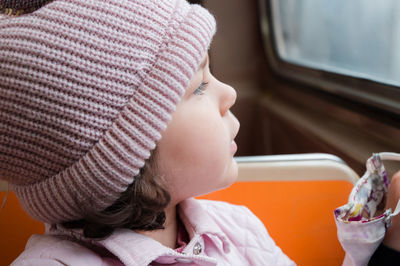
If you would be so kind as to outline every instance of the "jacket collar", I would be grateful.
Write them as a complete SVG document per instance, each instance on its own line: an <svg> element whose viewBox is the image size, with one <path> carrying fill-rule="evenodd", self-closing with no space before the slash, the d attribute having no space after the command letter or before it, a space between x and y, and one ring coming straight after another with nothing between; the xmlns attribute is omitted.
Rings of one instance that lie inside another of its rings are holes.
<svg viewBox="0 0 400 266"><path fill-rule="evenodd" d="M104 247L114 255L120 259L123 264L128 265L147 265L156 260L166 264L176 262L176 258L189 259L193 261L200 260L204 264L205 261L210 260L210 265L215 265L212 261L203 254L195 256L190 250L193 246L193 242L200 242L204 245L204 235L222 252L230 252L229 244L226 236L209 213L204 205L198 200L191 198L181 202L178 206L178 213L191 239L189 244L184 250L183 254L179 253L172 249L164 246L160 243L147 236L140 234L128 229L118 229L114 231L112 235L103 240L92 241L94 240L84 238L79 230L75 230L65 229L59 226L51 226L48 230L48 234L71 237L80 241Z"/></svg>
<svg viewBox="0 0 400 266"><path fill-rule="evenodd" d="M189 234L190 239L193 239L195 235L212 235L221 241L223 250L225 252L229 252L230 248L229 243L225 234L221 229L221 227L216 224L213 218L209 215L209 211L207 210L205 205L200 203L202 201L191 198L180 203L179 206L178 212L183 223L186 229Z"/></svg>

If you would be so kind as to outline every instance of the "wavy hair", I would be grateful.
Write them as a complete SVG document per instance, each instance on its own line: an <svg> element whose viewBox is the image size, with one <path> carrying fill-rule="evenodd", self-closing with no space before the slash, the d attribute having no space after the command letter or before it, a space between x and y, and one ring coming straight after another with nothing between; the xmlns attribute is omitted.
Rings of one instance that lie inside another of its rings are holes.
<svg viewBox="0 0 400 266"><path fill-rule="evenodd" d="M127 228L127 229L148 231L158 229L163 229L166 217L164 211L170 201L170 194L166 188L166 184L161 176L158 175L157 166L155 161L156 151L153 151L152 156L146 162L145 166L140 169L140 173L135 177L133 182L112 205L108 207L100 213L89 213L81 220L72 221L61 223L65 228L74 229L83 229L83 233L84 237L98 239L105 238L112 234L115 229L120 228Z"/></svg>

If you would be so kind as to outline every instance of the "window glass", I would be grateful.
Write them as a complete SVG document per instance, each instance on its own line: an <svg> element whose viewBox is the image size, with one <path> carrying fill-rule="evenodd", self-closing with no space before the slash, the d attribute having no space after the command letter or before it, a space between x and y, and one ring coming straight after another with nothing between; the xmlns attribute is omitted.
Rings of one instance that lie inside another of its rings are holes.
<svg viewBox="0 0 400 266"><path fill-rule="evenodd" d="M272 0L271 4L275 37L279 56L284 60L291 63L309 67L377 81L400 86L400 1L394 0Z"/></svg>

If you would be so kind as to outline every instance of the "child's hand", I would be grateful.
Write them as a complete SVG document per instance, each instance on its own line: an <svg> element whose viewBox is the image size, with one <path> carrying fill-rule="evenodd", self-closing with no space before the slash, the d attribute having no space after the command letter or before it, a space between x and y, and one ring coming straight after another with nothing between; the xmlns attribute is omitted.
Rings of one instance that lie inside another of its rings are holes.
<svg viewBox="0 0 400 266"><path fill-rule="evenodd" d="M398 251L400 251L400 215L399 215L392 218L392 226L388 230L384 239L384 244L389 247ZM400 171L393 176L389 187L389 191L386 205L386 209L390 208L394 211L398 202L400 198Z"/></svg>

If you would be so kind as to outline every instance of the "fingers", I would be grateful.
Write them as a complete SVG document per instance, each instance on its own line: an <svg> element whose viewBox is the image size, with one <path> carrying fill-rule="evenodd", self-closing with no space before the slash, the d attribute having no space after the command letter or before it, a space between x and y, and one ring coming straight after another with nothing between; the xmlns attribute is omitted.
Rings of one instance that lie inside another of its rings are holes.
<svg viewBox="0 0 400 266"><path fill-rule="evenodd" d="M388 230L385 236L384 243L387 246L400 252L400 215L399 215L392 218L392 226ZM394 210L400 197L400 171L393 176L389 188L386 209L390 208Z"/></svg>
<svg viewBox="0 0 400 266"><path fill-rule="evenodd" d="M396 206L398 201L400 198L400 171L399 171L392 177L391 182L389 188L388 196L386 206L387 210L389 208L391 208L393 211Z"/></svg>

